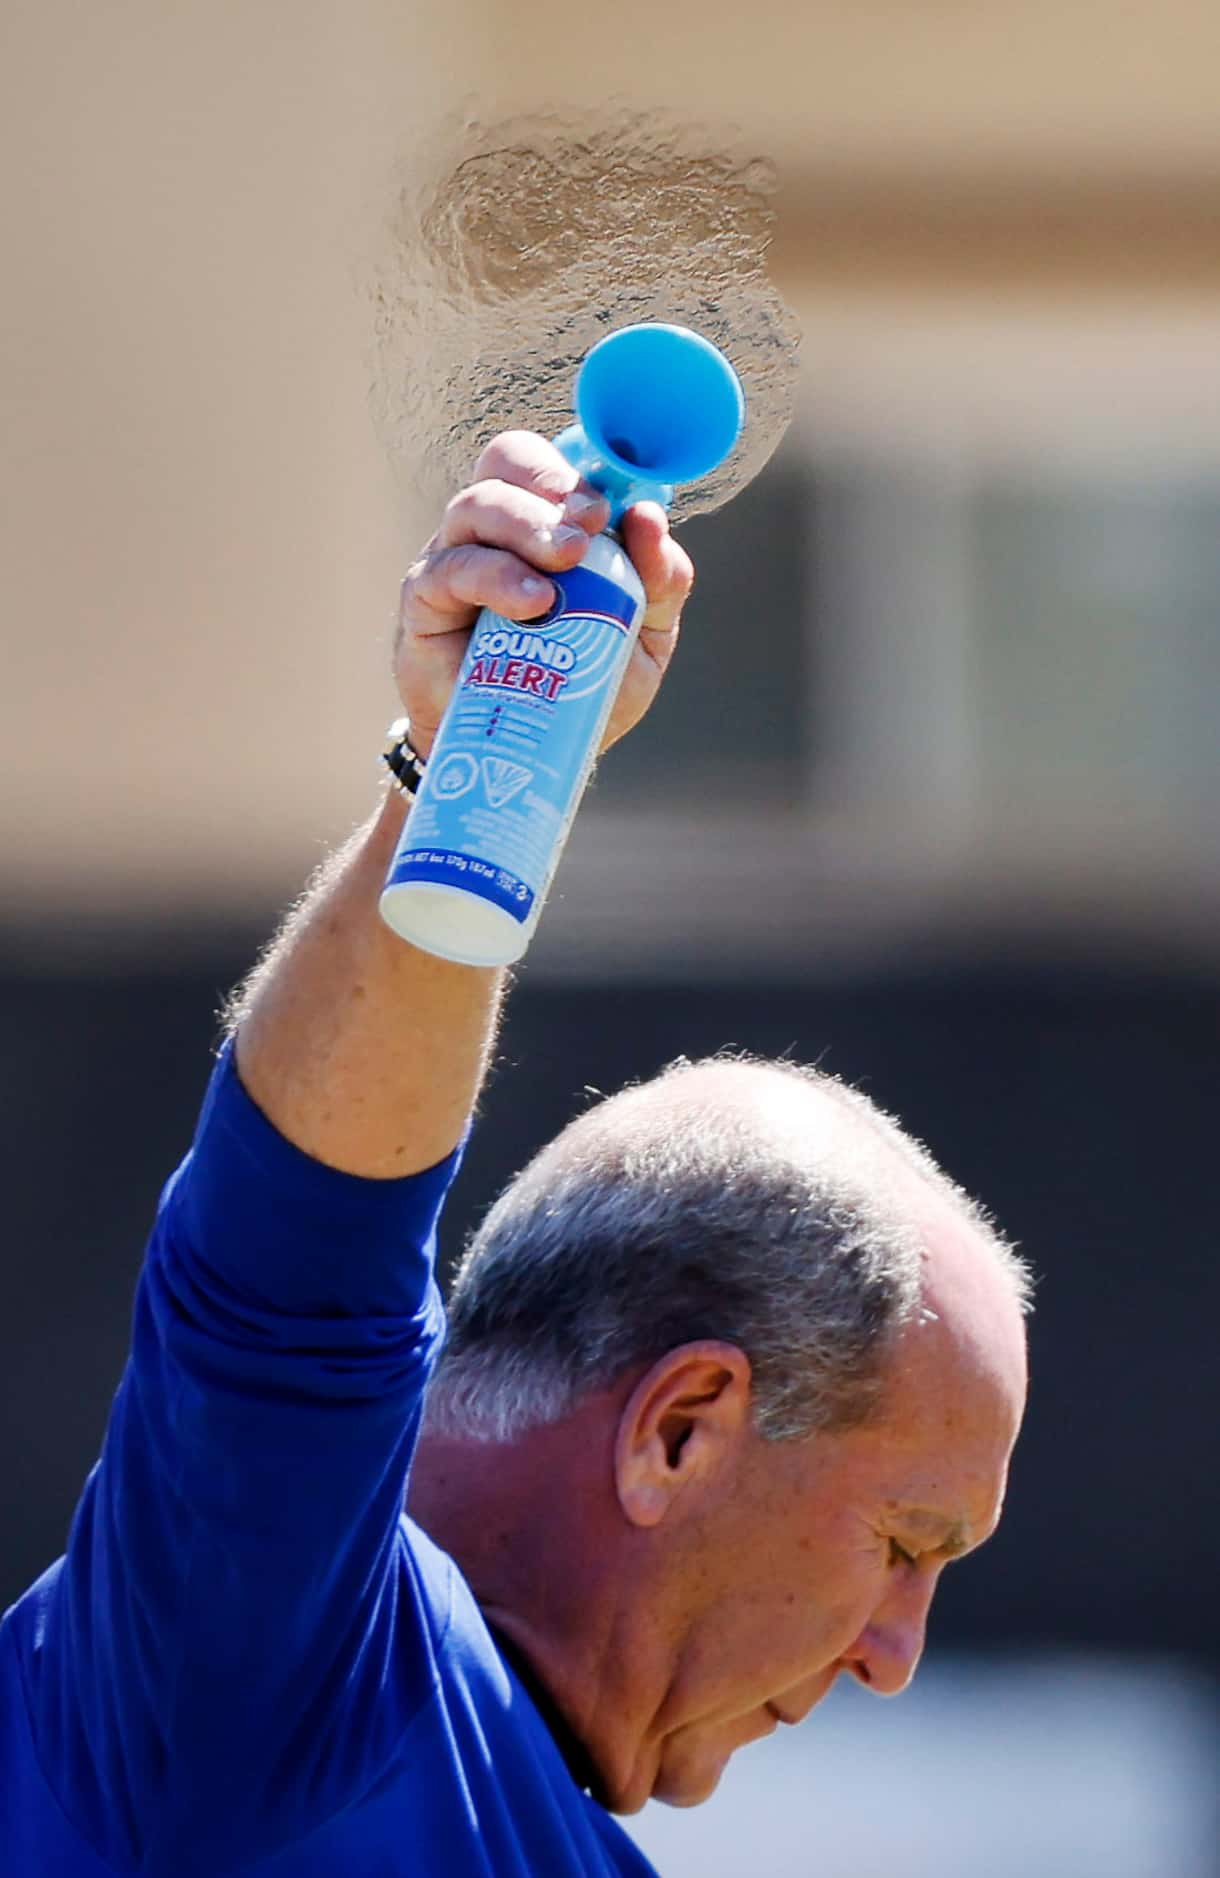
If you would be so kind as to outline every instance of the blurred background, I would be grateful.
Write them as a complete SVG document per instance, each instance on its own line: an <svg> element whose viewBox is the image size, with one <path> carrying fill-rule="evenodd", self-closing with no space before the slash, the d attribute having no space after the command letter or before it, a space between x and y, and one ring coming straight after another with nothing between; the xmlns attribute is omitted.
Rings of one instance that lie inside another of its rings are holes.
<svg viewBox="0 0 1220 1878"><path fill-rule="evenodd" d="M1001 1536L946 1579L917 1689L892 1709L844 1690L797 1733L743 1755L708 1808L633 1822L666 1877L775 1874L1199 1878L1217 1871L1220 1273L1214 1188L1220 945L1220 116L1220 18L1210 0L1094 0L758 5L722 19L683 0L542 25L498 0L416 9L382 0L9 2L0 31L5 306L0 335L4 683L0 687L0 1005L5 1307L0 1324L0 1590L6 1603L59 1551L123 1361L131 1289L159 1184L188 1140L222 998L317 859L374 801L397 575L431 521L395 484L369 423L365 261L394 166L462 120L618 99L731 126L778 167L772 275L804 325L800 411L783 449L746 494L684 531L700 572L679 671L647 728L601 770L515 998L496 1080L446 1227L450 1255L499 1182L597 1089L725 1043L822 1062L895 1111L996 1214L1041 1270L1030 1411Z"/></svg>

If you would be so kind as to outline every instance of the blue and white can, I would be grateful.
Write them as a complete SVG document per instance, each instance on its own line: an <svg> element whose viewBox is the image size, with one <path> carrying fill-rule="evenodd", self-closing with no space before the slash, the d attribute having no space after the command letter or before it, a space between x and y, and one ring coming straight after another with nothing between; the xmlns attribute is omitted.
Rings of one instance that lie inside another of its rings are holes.
<svg viewBox="0 0 1220 1878"><path fill-rule="evenodd" d="M401 937L455 962L487 966L511 963L526 952L639 631L645 600L642 584L618 540L609 532L594 539L578 568L553 576L557 603L542 620L520 623L485 610L476 623L459 677L382 893L381 914Z"/></svg>

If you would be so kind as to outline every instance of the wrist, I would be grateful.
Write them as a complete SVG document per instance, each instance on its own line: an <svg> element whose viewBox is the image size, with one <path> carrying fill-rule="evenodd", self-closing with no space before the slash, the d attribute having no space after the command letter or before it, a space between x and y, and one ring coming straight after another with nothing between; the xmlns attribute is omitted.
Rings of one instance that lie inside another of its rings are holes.
<svg viewBox="0 0 1220 1878"><path fill-rule="evenodd" d="M392 785L387 775L382 804L371 825L372 832L378 849L385 848L385 864L388 868L409 813L411 801Z"/></svg>
<svg viewBox="0 0 1220 1878"><path fill-rule="evenodd" d="M410 720L405 714L395 719L388 728L382 751L382 760L389 775L394 789L408 800L413 800L423 782L425 765L422 755L418 748Z"/></svg>

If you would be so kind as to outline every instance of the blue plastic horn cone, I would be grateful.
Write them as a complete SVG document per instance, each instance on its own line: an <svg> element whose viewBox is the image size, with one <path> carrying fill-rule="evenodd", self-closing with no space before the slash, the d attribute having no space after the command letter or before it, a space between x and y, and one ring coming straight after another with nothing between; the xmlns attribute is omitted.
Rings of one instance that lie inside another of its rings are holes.
<svg viewBox="0 0 1220 1878"><path fill-rule="evenodd" d="M696 480L719 465L737 442L744 416L744 401L736 372L715 346L692 331L668 324L643 324L623 328L598 343L584 359L576 380L575 412L591 442L620 467L672 485Z"/></svg>
<svg viewBox="0 0 1220 1878"><path fill-rule="evenodd" d="M615 518L632 502L648 497L669 506L674 485L694 481L718 466L735 446L744 418L744 397L735 371L719 349L696 333L675 325L652 323L629 326L607 336L589 351L577 375L574 403L578 423L556 439L562 451L597 486L611 498Z"/></svg>

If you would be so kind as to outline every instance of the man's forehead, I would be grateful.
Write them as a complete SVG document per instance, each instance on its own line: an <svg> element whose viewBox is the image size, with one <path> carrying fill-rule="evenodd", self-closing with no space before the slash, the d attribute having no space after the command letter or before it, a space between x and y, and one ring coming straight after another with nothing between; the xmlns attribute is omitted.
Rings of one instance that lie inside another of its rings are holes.
<svg viewBox="0 0 1220 1878"><path fill-rule="evenodd" d="M907 1521L905 1529L929 1548L951 1553L971 1549L992 1533L1002 1505L1010 1457L1020 1423L1024 1400L1024 1355L1003 1335L996 1341L973 1325L964 1335L952 1312L909 1326L891 1373L886 1412L876 1425L875 1478L887 1514Z"/></svg>
<svg viewBox="0 0 1220 1878"><path fill-rule="evenodd" d="M886 1517L903 1521L904 1529L931 1549L958 1552L971 1549L988 1538L997 1524L1005 1495L1009 1463L1019 1423L1019 1408L1006 1392L985 1385L976 1377L964 1395L955 1390L950 1398L906 1417L900 1413L889 1425L887 1442L882 1423L874 1482Z"/></svg>

